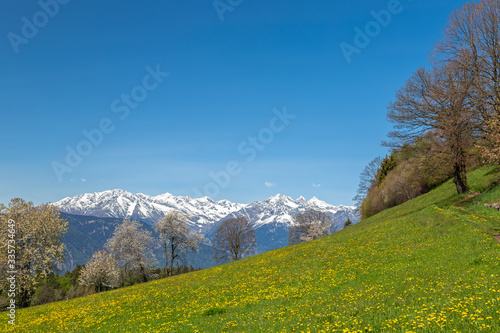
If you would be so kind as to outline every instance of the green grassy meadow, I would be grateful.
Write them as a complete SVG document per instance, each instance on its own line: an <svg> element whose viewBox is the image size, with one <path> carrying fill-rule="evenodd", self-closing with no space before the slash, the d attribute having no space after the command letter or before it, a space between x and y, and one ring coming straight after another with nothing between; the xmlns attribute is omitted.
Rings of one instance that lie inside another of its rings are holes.
<svg viewBox="0 0 500 333"><path fill-rule="evenodd" d="M500 234L500 212L482 204L500 201L500 167L484 167L468 174L472 190L482 194L467 200L468 195L456 195L454 184L450 181L429 193L395 208L390 209L335 234L316 241L272 251L233 263L205 270L72 300L17 310L17 326L10 327L5 311L0 322L0 332L481 332L500 332L500 244L491 234Z"/></svg>

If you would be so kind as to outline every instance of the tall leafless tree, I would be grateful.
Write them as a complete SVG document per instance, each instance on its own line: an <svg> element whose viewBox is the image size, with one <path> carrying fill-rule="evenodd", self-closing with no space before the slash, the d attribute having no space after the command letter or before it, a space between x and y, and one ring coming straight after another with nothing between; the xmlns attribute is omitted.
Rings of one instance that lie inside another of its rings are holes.
<svg viewBox="0 0 500 333"><path fill-rule="evenodd" d="M483 0L476 2L470 2L453 12L444 31L444 36L439 42L433 54L434 63L441 64L449 64L469 71L473 84L470 95L475 110L478 114L476 118L481 121L481 130L484 145L482 150L486 156L495 155L495 144L491 145L491 138L495 136L498 130L494 125L500 121L500 0Z"/></svg>
<svg viewBox="0 0 500 333"><path fill-rule="evenodd" d="M471 70L474 87L475 105L485 121L491 118L500 116L500 0L482 0L477 2L470 2L453 12L450 17L442 39L438 43L433 53L433 59L435 63L444 64L452 63L456 66Z"/></svg>
<svg viewBox="0 0 500 333"><path fill-rule="evenodd" d="M356 196L353 199L358 207L361 206L369 191L372 186L376 184L379 171L382 160L380 157L377 157L371 161L363 170L360 176L360 180Z"/></svg>
<svg viewBox="0 0 500 333"><path fill-rule="evenodd" d="M124 270L125 275L136 273L145 281L149 281L152 275L151 270L154 264L155 258L153 251L155 243L150 231L142 229L138 221L132 221L127 219L115 229L113 235L107 242L105 246L113 255Z"/></svg>
<svg viewBox="0 0 500 333"><path fill-rule="evenodd" d="M173 266L175 261L180 259L185 252L190 251L197 251L199 242L200 244L204 239L204 237L196 233L190 232L188 223L190 218L176 210L172 210L155 223L155 231L159 234L161 245L165 255L166 260L165 265L165 271L166 275L171 276L172 274Z"/></svg>
<svg viewBox="0 0 500 333"><path fill-rule="evenodd" d="M454 174L454 180L458 193L463 193L468 190L466 172L468 153L474 142L474 138L478 128L477 119L477 114L471 101L471 92L473 88L473 80L469 68L463 68L452 63L435 68L432 72L422 68L417 71L396 94L396 100L388 107L388 119L395 124L395 130L388 134L392 141L384 144L391 146L400 146L405 143L413 143L431 131L437 139L434 143L442 155L443 163L449 163L453 166Z"/></svg>
<svg viewBox="0 0 500 333"><path fill-rule="evenodd" d="M214 258L220 262L230 260L235 261L253 253L256 245L256 238L254 229L246 217L239 217L237 218L231 218L222 222L215 232L212 242L214 254Z"/></svg>
<svg viewBox="0 0 500 333"><path fill-rule="evenodd" d="M313 240L326 236L330 233L332 222L330 217L325 212L312 208L298 214L295 218L289 230L288 243L290 245Z"/></svg>

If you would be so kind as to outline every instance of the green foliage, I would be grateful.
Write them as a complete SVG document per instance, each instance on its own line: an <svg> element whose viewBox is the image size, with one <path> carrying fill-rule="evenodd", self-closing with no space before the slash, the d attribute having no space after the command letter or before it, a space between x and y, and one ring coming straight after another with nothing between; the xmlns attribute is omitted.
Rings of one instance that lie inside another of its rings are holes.
<svg viewBox="0 0 500 333"><path fill-rule="evenodd" d="M70 271L65 272L64 276L61 280L61 284L66 291L69 290L70 287L78 284L78 280L80 273L80 272L83 267L82 265L77 265L76 268Z"/></svg>
<svg viewBox="0 0 500 333"><path fill-rule="evenodd" d="M381 163L378 178L378 185L380 185L384 180L387 176L389 172L396 168L397 164L397 160L394 151L390 156L384 158Z"/></svg>

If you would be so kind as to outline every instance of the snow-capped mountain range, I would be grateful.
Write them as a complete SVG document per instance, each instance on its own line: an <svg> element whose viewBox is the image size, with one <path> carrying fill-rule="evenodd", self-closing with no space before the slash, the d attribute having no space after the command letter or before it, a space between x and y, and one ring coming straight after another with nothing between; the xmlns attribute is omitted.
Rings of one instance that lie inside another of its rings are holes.
<svg viewBox="0 0 500 333"><path fill-rule="evenodd" d="M332 228L337 229L336 225L344 222L349 218L355 222L359 221L358 211L356 207L340 206L334 206L329 204L314 197L308 201L302 196L295 200L282 194L278 194L269 198L264 201L255 201L228 215L226 218L238 217L243 216L248 218L251 222L256 230L266 225L273 224L281 224L286 226L290 225L296 215L310 208L315 208L325 212L331 217L333 224Z"/></svg>
<svg viewBox="0 0 500 333"><path fill-rule="evenodd" d="M315 197L308 201L301 197L295 200L287 196L280 194L271 197L264 201L256 201L250 204L233 203L227 200L215 201L208 197L198 198L175 196L168 193L155 196L151 196L140 193L134 194L117 189L101 192L89 193L63 199L55 203L61 211L69 214L100 217L125 218L136 219L152 224L171 210L175 209L191 217L192 227L202 233L218 222L230 217L247 216L256 229L270 223L277 223L289 225L297 214L310 208L315 207L328 213L332 218L332 222L339 219L335 217L349 218L355 222L359 220L359 215L356 207L344 206L334 206L320 200Z"/></svg>
<svg viewBox="0 0 500 333"><path fill-rule="evenodd" d="M231 213L239 210L246 206L242 204L235 204L225 200L216 202L208 197L193 199L189 197L178 197L168 193L156 196L151 196L143 194L134 194L118 189L94 193L89 193L63 199L55 203L61 211L69 214L100 217L125 218L140 220L151 224L155 222L171 210L175 209L190 216L193 229L203 229L221 219Z"/></svg>

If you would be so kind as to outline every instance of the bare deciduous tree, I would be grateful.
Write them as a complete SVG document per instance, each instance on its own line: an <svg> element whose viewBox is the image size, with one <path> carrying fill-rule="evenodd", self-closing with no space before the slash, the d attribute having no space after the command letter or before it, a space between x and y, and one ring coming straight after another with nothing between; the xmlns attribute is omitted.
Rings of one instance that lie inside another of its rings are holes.
<svg viewBox="0 0 500 333"><path fill-rule="evenodd" d="M480 131L483 136L481 151L483 156L490 162L495 162L495 155L498 155L498 143L491 144L498 132L498 128L494 125L500 122L500 0L482 0L477 2L470 2L453 12L444 31L444 36L439 42L434 52L433 62L440 64L450 64L468 71L473 84L470 95L477 117L481 125Z"/></svg>
<svg viewBox="0 0 500 333"><path fill-rule="evenodd" d="M189 220L188 216L180 213L179 211L174 210L168 213L155 223L155 230L159 235L162 248L166 257L165 268L165 273L169 276L171 276L174 262L182 257L182 255L188 251L197 251L199 242L200 244L204 239L204 237L196 233L190 232L188 224Z"/></svg>
<svg viewBox="0 0 500 333"><path fill-rule="evenodd" d="M471 78L474 84L474 102L484 121L500 117L500 0L482 0L477 2L470 2L453 12L450 17L442 38L435 49L433 59L435 63L452 63L456 66L469 70L473 74Z"/></svg>
<svg viewBox="0 0 500 333"><path fill-rule="evenodd" d="M311 208L297 215L292 224L289 231L288 241L289 245L310 241L326 236L330 233L332 222L330 217L326 213L316 209Z"/></svg>
<svg viewBox="0 0 500 333"><path fill-rule="evenodd" d="M82 285L95 287L97 292L101 292L101 289L106 287L111 288L115 288L119 286L120 280L120 273L115 258L109 253L103 249L93 254L91 258L82 269L80 273L79 281Z"/></svg>
<svg viewBox="0 0 500 333"><path fill-rule="evenodd" d="M7 281L7 271L17 271L15 278L17 287L19 291L20 306L26 306L36 287L37 280L46 277L56 269L56 265L63 262L65 246L62 242L63 234L68 230L68 222L60 218L60 213L56 206L48 204L34 206L32 202L26 202L19 198L11 200L7 208L0 204L0 228L2 232L0 236L0 261L2 268L0 272L1 284L6 285Z"/></svg>
<svg viewBox="0 0 500 333"><path fill-rule="evenodd" d="M376 184L379 171L382 160L380 157L377 157L371 161L364 169L360 176L360 181L356 195L353 199L359 208L362 204L372 186Z"/></svg>
<svg viewBox="0 0 500 333"><path fill-rule="evenodd" d="M458 193L463 193L468 190L466 172L467 155L474 142L474 136L477 132L477 115L471 102L470 97L473 82L469 70L449 65L436 68L431 72L422 68L417 71L396 94L396 100L388 107L388 118L394 125L395 130L389 133L389 137L394 141L385 144L391 146L400 146L405 143L413 143L431 131L437 139L434 143L442 156L443 163L450 163L454 170L454 180Z"/></svg>
<svg viewBox="0 0 500 333"><path fill-rule="evenodd" d="M254 229L246 217L240 217L236 218L231 218L223 221L217 229L212 240L214 255L214 259L221 262L228 261L228 260L235 261L253 253L256 245L256 238Z"/></svg>
<svg viewBox="0 0 500 333"><path fill-rule="evenodd" d="M151 271L155 258L153 251L155 243L150 231L141 229L139 222L135 221L131 221L127 219L115 229L113 235L107 242L105 246L117 260L119 266L123 268L125 275L131 274L135 270L144 281L148 281L151 277Z"/></svg>

